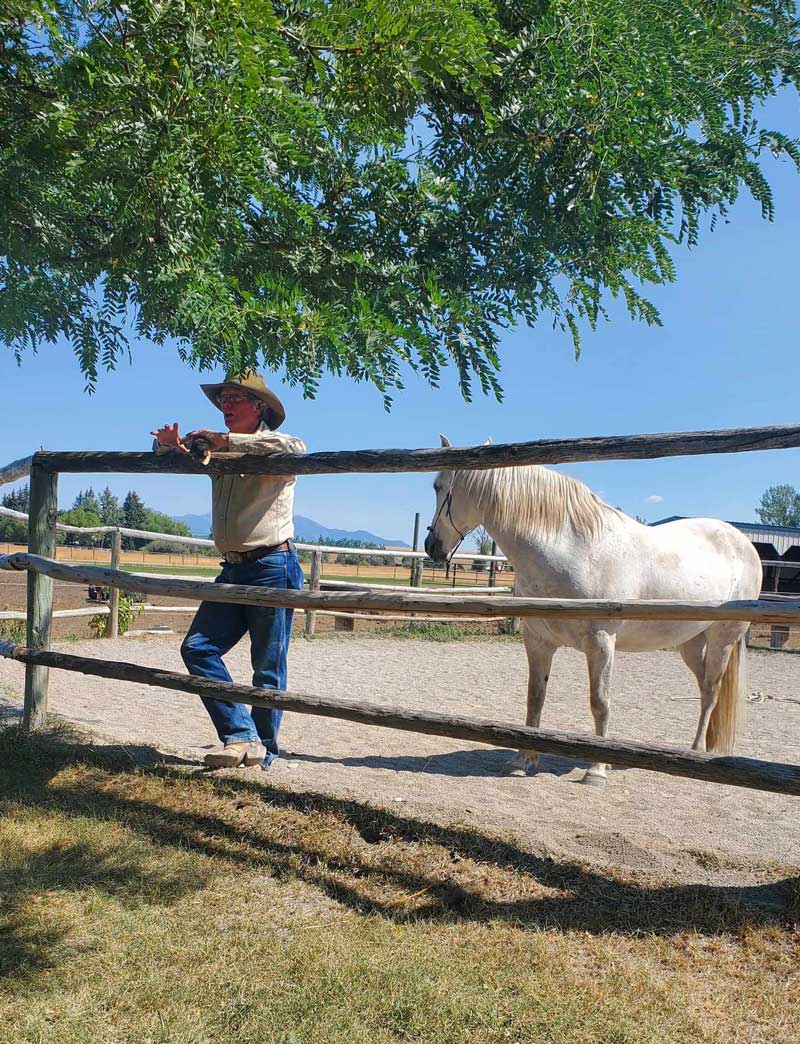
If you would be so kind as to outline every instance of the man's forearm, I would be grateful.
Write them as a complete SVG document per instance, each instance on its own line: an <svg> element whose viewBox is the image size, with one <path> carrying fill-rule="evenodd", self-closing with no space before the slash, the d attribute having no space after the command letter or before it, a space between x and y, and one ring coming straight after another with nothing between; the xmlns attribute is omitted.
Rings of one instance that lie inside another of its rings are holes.
<svg viewBox="0 0 800 1044"><path fill-rule="evenodd" d="M261 431L250 434L230 432L228 436L228 444L227 449L231 452L256 455L260 454L285 453L300 455L306 453L306 447L302 440L297 437L278 432Z"/></svg>

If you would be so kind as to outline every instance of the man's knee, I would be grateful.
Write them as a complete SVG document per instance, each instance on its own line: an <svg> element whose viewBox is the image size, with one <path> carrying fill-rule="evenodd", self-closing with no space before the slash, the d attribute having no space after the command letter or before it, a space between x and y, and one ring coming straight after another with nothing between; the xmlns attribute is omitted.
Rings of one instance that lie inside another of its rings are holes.
<svg viewBox="0 0 800 1044"><path fill-rule="evenodd" d="M188 667L202 659L206 656L208 652L207 643L204 636L195 633L187 635L181 645L180 649L180 653L184 663Z"/></svg>

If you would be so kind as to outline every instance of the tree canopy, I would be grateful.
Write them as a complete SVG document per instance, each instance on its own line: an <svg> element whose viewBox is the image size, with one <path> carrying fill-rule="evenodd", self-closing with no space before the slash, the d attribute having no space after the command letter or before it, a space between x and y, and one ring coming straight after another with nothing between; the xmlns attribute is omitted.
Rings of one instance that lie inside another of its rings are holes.
<svg viewBox="0 0 800 1044"><path fill-rule="evenodd" d="M450 363L467 398L474 383L497 395L498 339L503 328L548 317L579 339L579 322L598 323L608 294L623 297L633 318L659 322L641 287L675 278L671 247L697 238L747 188L770 219L774 205L759 162L767 151L800 162L797 143L758 121L759 104L799 78L800 52L794 0L419 0L311 0L301 5L261 0L6 0L0 15L0 340L19 356L62 335L73 347L89 386L142 336L160 344L174 338L185 360L198 368L267 366L312 394L324 370L373 382L387 397L413 367L435 386Z"/></svg>
<svg viewBox="0 0 800 1044"><path fill-rule="evenodd" d="M781 484L768 488L762 495L759 506L756 510L761 522L767 524L782 526L800 526L800 493L792 486L788 484Z"/></svg>

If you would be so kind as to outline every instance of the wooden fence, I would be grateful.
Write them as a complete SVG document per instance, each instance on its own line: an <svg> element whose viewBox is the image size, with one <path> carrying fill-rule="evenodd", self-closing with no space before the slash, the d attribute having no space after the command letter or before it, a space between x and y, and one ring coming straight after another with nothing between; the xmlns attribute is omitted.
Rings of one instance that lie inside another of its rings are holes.
<svg viewBox="0 0 800 1044"><path fill-rule="evenodd" d="M426 553L410 549L356 549L334 545L319 545L296 542L297 549L311 552L312 556L309 584L311 590L340 586L350 589L409 590L421 587L423 579L422 564L427 557ZM334 554L360 554L412 560L409 586L376 585L354 581L335 581L323 579L323 556ZM109 555L111 570L117 570L126 556L122 549L122 536L215 549L214 541L204 538L180 536L116 526L80 527L58 522L55 530L82 536L110 535L111 549L100 553ZM83 616L111 615L105 634L108 639L119 637L119 584L101 584L110 587L110 607L51 611L51 618L71 618ZM489 555L477 553L454 553L451 560L488 561L491 568L489 575L490 587L480 587L473 583L468 584L469 592L496 594L513 591L512 587L497 585L496 564L508 562L506 556L494 553ZM355 619L391 622L406 619L383 613L368 615L351 612L322 610L321 614L349 622L347 629L352 630ZM0 515L28 525L29 517L26 513L0 506ZM305 612L305 635L314 636L316 612L308 608ZM0 620L27 620L27 614L2 610ZM427 589L457 593L454 572L453 584L439 587L432 584ZM166 608L145 603L138 608L144 612L164 612ZM185 607L173 607L172 611L178 613L190 611ZM94 561L98 549L90 548ZM10 550L5 557L10 558L16 553ZM483 622L495 621L501 618L492 617ZM13 477L20 477L18 467ZM414 616L417 623L425 619ZM447 622L455 622L458 618L452 617ZM517 630L514 622L509 630ZM146 565L144 552L141 564Z"/></svg>
<svg viewBox="0 0 800 1044"><path fill-rule="evenodd" d="M800 766L704 754L521 727L513 724L407 713L396 709L232 685L128 664L49 652L53 579L105 585L118 590L236 603L290 607L315 611L390 611L404 614L492 616L522 618L565 616L587 619L636 619L757 620L780 623L800 622L800 601L680 602L510 598L502 594L487 597L361 590L323 591L291 591L134 575L94 566L70 566L54 560L58 472L156 472L169 473L312 474L350 472L431 471L458 468L486 468L600 459L639 459L679 455L800 447L800 425L591 439L538 441L520 444L427 450L376 450L268 457L216 455L207 470L190 457L139 453L36 453L30 463L31 486L28 553L0 556L0 568L28 571L27 646L0 642L0 654L26 664L24 723L29 730L40 727L46 714L48 674L50 666L201 694L225 692L226 698L245 703L330 716L377 725L625 765L699 779L800 795ZM2 476L26 461L0 470Z"/></svg>

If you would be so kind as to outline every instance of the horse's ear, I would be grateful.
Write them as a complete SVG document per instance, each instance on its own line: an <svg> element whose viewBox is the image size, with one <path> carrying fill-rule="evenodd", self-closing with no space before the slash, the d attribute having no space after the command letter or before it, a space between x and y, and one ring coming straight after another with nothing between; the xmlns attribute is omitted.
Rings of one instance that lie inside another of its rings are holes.
<svg viewBox="0 0 800 1044"><path fill-rule="evenodd" d="M483 445L492 445L492 438L488 436Z"/></svg>
<svg viewBox="0 0 800 1044"><path fill-rule="evenodd" d="M440 434L441 446L444 448L450 448L451 444L448 438L444 434Z"/></svg>

